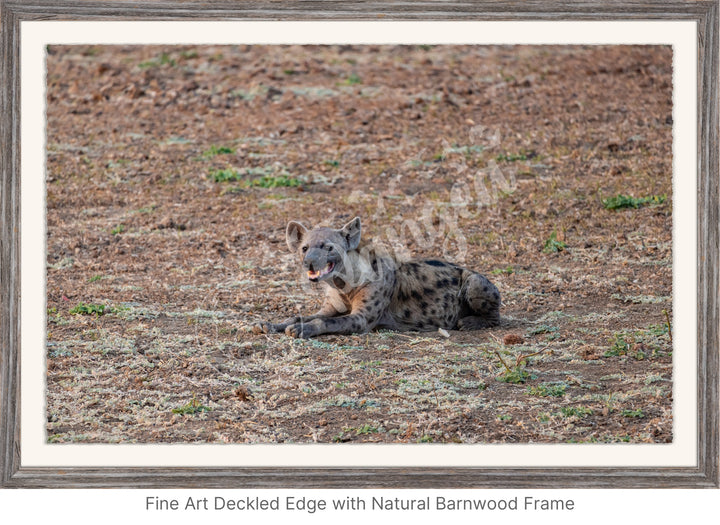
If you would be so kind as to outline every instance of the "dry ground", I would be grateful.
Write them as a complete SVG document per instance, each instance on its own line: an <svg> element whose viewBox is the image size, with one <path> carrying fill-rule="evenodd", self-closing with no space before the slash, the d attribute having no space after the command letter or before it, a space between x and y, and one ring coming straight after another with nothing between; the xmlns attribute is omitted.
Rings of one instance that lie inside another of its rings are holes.
<svg viewBox="0 0 720 525"><path fill-rule="evenodd" d="M47 438L49 442L439 442L668 442L672 440L672 346L667 324L672 323L671 48L656 46L614 47L244 46L190 47L50 46L47 59ZM478 332L380 333L301 340L247 333L243 327L262 319L278 319L317 308L320 297L304 285L283 240L287 220L339 226L356 215L363 219L365 235L417 256L444 256L488 275L503 295L503 326ZM632 195L636 207L606 209L604 199Z"/></svg>

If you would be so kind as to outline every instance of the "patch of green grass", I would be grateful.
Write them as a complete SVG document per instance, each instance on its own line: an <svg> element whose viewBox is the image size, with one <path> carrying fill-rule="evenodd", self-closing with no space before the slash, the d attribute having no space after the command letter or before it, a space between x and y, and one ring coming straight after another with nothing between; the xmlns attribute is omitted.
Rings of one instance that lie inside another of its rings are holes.
<svg viewBox="0 0 720 525"><path fill-rule="evenodd" d="M560 410L560 414L565 417L579 417L581 418L593 414L592 409L585 407L580 406L576 407L562 407Z"/></svg>
<svg viewBox="0 0 720 525"><path fill-rule="evenodd" d="M513 274L515 269L511 266L509 266L505 268L492 269L491 274L495 275L506 274Z"/></svg>
<svg viewBox="0 0 720 525"><path fill-rule="evenodd" d="M137 66L142 69L158 67L165 65L172 67L176 66L176 60L170 57L170 55L166 53L162 53L158 58L151 60L142 62Z"/></svg>
<svg viewBox="0 0 720 525"><path fill-rule="evenodd" d="M300 187L303 183L301 180L284 173L277 175L272 175L273 167L265 166L267 167L247 168L241 172L231 168L210 170L209 175L213 181L218 183L243 181L244 187L276 188L281 187ZM262 175L250 180L246 180L247 176Z"/></svg>
<svg viewBox="0 0 720 525"><path fill-rule="evenodd" d="M657 337L665 336L669 334L669 328L668 324L662 323L650 325L647 329L643 331L645 335L646 334L650 336Z"/></svg>
<svg viewBox="0 0 720 525"><path fill-rule="evenodd" d="M559 331L559 327L552 326L545 324L541 324L533 328L529 329L525 332L529 335L534 335L550 333L554 333Z"/></svg>
<svg viewBox="0 0 720 525"><path fill-rule="evenodd" d="M100 316L105 314L111 310L105 305L99 304L95 304L79 303L78 305L72 308L69 312L70 314L79 315L95 315Z"/></svg>
<svg viewBox="0 0 720 525"><path fill-rule="evenodd" d="M209 149L203 152L201 156L204 158L208 158L213 157L218 155L229 154L234 154L236 150L234 148L223 146L218 146L212 145Z"/></svg>
<svg viewBox="0 0 720 525"><path fill-rule="evenodd" d="M202 405L194 396L193 399L185 405L177 408L172 409L172 413L176 414L185 415L193 415L197 413L206 412L211 410L209 407Z"/></svg>
<svg viewBox="0 0 720 525"><path fill-rule="evenodd" d="M656 195L638 198L626 195L619 194L602 200L603 208L610 210L629 208L636 209L648 205L659 205L664 203L667 199L667 195Z"/></svg>
<svg viewBox="0 0 720 525"><path fill-rule="evenodd" d="M255 187L269 188L286 187L298 187L302 185L302 183L299 179L285 175L280 175L278 176L265 176L254 179L249 182L249 185Z"/></svg>
<svg viewBox="0 0 720 525"><path fill-rule="evenodd" d="M243 177L241 173L236 170L229 168L225 169L218 169L212 170L209 174L214 182L224 182L237 181L242 180Z"/></svg>
<svg viewBox="0 0 720 525"><path fill-rule="evenodd" d="M199 56L198 52L194 50L184 50L180 52L180 56L184 59L191 59L198 58Z"/></svg>
<svg viewBox="0 0 720 525"><path fill-rule="evenodd" d="M610 357L628 355L636 359L641 360L647 357L646 351L651 350L653 357L657 352L662 350L663 345L670 342L669 331L667 324L652 324L647 329L627 330L618 332L613 335L610 349L604 353L604 357Z"/></svg>
<svg viewBox="0 0 720 525"><path fill-rule="evenodd" d="M419 443L431 443L434 441L432 436L425 434L416 441Z"/></svg>
<svg viewBox="0 0 720 525"><path fill-rule="evenodd" d="M118 235L124 232L125 230L125 226L122 224L120 224L118 225L109 232L113 235Z"/></svg>
<svg viewBox="0 0 720 525"><path fill-rule="evenodd" d="M603 355L607 357L612 357L617 356L626 355L630 347L629 343L625 339L625 335L621 333L614 334L614 337L610 350L606 351Z"/></svg>
<svg viewBox="0 0 720 525"><path fill-rule="evenodd" d="M541 397L562 397L565 393L567 388L567 384L563 382L550 382L548 383L543 383L537 386L528 387L525 393Z"/></svg>
<svg viewBox="0 0 720 525"><path fill-rule="evenodd" d="M646 416L642 410L643 409L632 410L626 409L621 412L622 417L633 418L642 418Z"/></svg>
<svg viewBox="0 0 720 525"><path fill-rule="evenodd" d="M362 80L360 76L355 73L351 73L344 81L343 84L346 85L353 85L362 84Z"/></svg>
<svg viewBox="0 0 720 525"><path fill-rule="evenodd" d="M355 427L344 429L346 431L354 431L358 435L377 433L381 432L380 427L366 423L359 427Z"/></svg>
<svg viewBox="0 0 720 525"><path fill-rule="evenodd" d="M88 279L88 282L91 283L99 281L103 279L104 277L101 275L94 275Z"/></svg>
<svg viewBox="0 0 720 525"><path fill-rule="evenodd" d="M557 239L557 233L555 230L546 241L543 248L543 252L548 254L553 253L557 253L564 250L567 246L566 243Z"/></svg>
<svg viewBox="0 0 720 525"><path fill-rule="evenodd" d="M517 384L521 384L532 378L531 374L522 368L520 367L516 367L511 370L507 371L503 374L497 377L498 380L502 382Z"/></svg>

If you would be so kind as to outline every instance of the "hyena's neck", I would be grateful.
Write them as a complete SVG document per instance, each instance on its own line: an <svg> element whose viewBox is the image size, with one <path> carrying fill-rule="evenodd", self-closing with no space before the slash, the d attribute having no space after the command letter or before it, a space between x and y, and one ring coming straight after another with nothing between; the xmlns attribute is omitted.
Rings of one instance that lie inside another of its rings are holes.
<svg viewBox="0 0 720 525"><path fill-rule="evenodd" d="M381 276L378 271L379 266L377 256L374 252L353 250L346 253L343 259L344 266L341 272L332 279L328 284L342 293L348 293L353 290L360 288L370 283L380 280Z"/></svg>

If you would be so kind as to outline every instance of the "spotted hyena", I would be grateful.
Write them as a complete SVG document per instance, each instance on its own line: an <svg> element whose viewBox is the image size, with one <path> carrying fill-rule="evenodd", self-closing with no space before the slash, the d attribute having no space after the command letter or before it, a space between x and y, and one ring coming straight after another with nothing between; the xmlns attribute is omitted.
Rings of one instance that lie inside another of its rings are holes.
<svg viewBox="0 0 720 525"><path fill-rule="evenodd" d="M259 323L252 328L257 333L284 333L294 337L311 337L323 334L339 334L362 333L378 327L401 331L426 331L440 328L469 330L490 327L499 324L500 295L496 287L483 275L452 263L437 259L399 261L371 243L361 242L361 220L356 218L339 229L319 227L309 230L298 222L292 221L287 226L286 239L289 249L298 255L307 279L321 284L325 289L325 301L320 311L313 315L292 317L280 323Z"/></svg>

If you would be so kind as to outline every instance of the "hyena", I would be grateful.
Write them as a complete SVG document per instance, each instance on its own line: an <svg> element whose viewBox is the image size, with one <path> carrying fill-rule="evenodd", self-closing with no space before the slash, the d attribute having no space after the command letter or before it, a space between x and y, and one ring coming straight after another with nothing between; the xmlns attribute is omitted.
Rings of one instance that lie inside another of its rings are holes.
<svg viewBox="0 0 720 525"><path fill-rule="evenodd" d="M297 221L291 221L286 228L286 240L290 251L297 254L307 279L325 287L325 301L320 311L313 315L292 317L280 323L263 322L252 327L255 333L285 333L290 336L306 338L324 334L340 334L363 333L379 327L399 331L428 331L440 328L449 329L474 330L498 325L500 320L499 309L501 303L498 289L484 275L440 259L400 261L371 243L361 242L361 220L356 218L339 229L319 227L310 230Z"/></svg>

